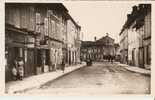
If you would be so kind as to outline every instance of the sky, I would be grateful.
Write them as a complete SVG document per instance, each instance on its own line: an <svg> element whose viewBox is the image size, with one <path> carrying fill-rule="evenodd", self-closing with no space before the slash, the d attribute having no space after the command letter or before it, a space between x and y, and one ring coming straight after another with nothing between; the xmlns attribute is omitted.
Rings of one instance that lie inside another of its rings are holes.
<svg viewBox="0 0 155 100"><path fill-rule="evenodd" d="M127 18L127 14L131 13L132 9L132 6L136 5L139 3L131 2L112 2L96 1L91 2L85 1L87 2L81 1L83 2L65 2L64 4L67 9L68 9L70 14L73 18L81 27L81 32L83 35L82 40L89 41L94 41L94 38L96 35L97 39L98 39L106 35L106 33L108 33L110 37L114 38L116 43L120 42L119 41L119 34Z"/></svg>

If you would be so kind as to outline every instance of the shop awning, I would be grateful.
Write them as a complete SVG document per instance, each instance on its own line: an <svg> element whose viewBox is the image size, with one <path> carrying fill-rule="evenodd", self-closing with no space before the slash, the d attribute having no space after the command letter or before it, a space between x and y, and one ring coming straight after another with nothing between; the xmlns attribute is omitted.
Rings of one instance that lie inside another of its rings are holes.
<svg viewBox="0 0 155 100"><path fill-rule="evenodd" d="M11 43L6 43L5 45L9 47L19 47L24 48L26 46L24 44L20 43L13 42Z"/></svg>

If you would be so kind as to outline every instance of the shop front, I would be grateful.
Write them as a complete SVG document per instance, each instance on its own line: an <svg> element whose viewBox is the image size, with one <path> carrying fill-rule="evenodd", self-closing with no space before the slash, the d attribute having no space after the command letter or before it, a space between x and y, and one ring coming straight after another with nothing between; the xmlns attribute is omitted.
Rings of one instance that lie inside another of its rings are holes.
<svg viewBox="0 0 155 100"><path fill-rule="evenodd" d="M7 66L6 67L6 71L5 69L6 73L6 77L5 75L6 82L9 81L13 80L12 71L12 69L15 65L15 59L16 61L18 57L19 59L19 57L23 59L24 62L24 58L25 44L25 35L12 31L10 31L6 30L5 45L5 50L6 54L5 55ZM25 66L24 67L25 69Z"/></svg>
<svg viewBox="0 0 155 100"><path fill-rule="evenodd" d="M10 81L13 80L13 76L12 71L13 67L15 67L15 60L19 59L20 57L23 60L24 64L23 68L24 76L25 77L26 77L36 74L35 57L34 41L34 37L29 35L25 31L25 34L19 32L17 31L19 30L15 31L6 30L5 46L5 50L6 54L5 57L7 62L6 71L6 81Z"/></svg>
<svg viewBox="0 0 155 100"><path fill-rule="evenodd" d="M50 67L49 69L50 63L50 59L49 61L50 55L50 47L49 49L48 45L39 45L41 46L37 46L37 48L36 52L37 50L36 54L37 52L36 56L37 54L36 61L36 66L37 74L46 73L44 72L49 72Z"/></svg>
<svg viewBox="0 0 155 100"><path fill-rule="evenodd" d="M24 53L25 68L24 73L25 73L25 77L35 75L36 73L35 58L35 47L34 46L35 40L33 36L26 35L28 36L24 37L27 39L25 39L26 41Z"/></svg>

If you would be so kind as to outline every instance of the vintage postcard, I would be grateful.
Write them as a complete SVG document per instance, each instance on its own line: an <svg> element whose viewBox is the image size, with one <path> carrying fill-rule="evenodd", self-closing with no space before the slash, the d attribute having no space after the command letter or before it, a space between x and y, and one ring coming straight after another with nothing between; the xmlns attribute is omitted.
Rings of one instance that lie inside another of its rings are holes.
<svg viewBox="0 0 155 100"><path fill-rule="evenodd" d="M152 49L153 41L152 43L153 17L153 1L137 1L133 2L127 1L62 1L64 2L56 1L31 1L27 2L16 0L18 1L7 1L3 2L4 34L3 33L4 39L2 39L4 44L4 55L3 59L4 65L3 71L6 77L2 78L4 81L5 94L32 95L70 96L75 95L86 96L84 95L99 96L109 94L120 95L124 94L149 95L151 94L152 60Z"/></svg>

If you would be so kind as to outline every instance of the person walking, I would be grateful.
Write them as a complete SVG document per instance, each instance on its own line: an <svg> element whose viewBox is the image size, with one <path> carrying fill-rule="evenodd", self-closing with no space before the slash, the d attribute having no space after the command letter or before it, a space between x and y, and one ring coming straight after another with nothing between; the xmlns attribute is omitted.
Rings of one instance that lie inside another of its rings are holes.
<svg viewBox="0 0 155 100"><path fill-rule="evenodd" d="M18 61L18 76L19 80L23 80L24 72L24 63L22 58L20 57Z"/></svg>
<svg viewBox="0 0 155 100"><path fill-rule="evenodd" d="M55 57L54 68L56 72L57 70L57 60L58 56L57 58L58 54L56 49L55 51Z"/></svg>
<svg viewBox="0 0 155 100"><path fill-rule="evenodd" d="M12 69L13 80L17 80L18 74L17 76L17 72L18 64L17 59L15 59L13 68Z"/></svg>
<svg viewBox="0 0 155 100"><path fill-rule="evenodd" d="M65 68L65 58L63 56L62 63L62 68L61 68L64 74Z"/></svg>

